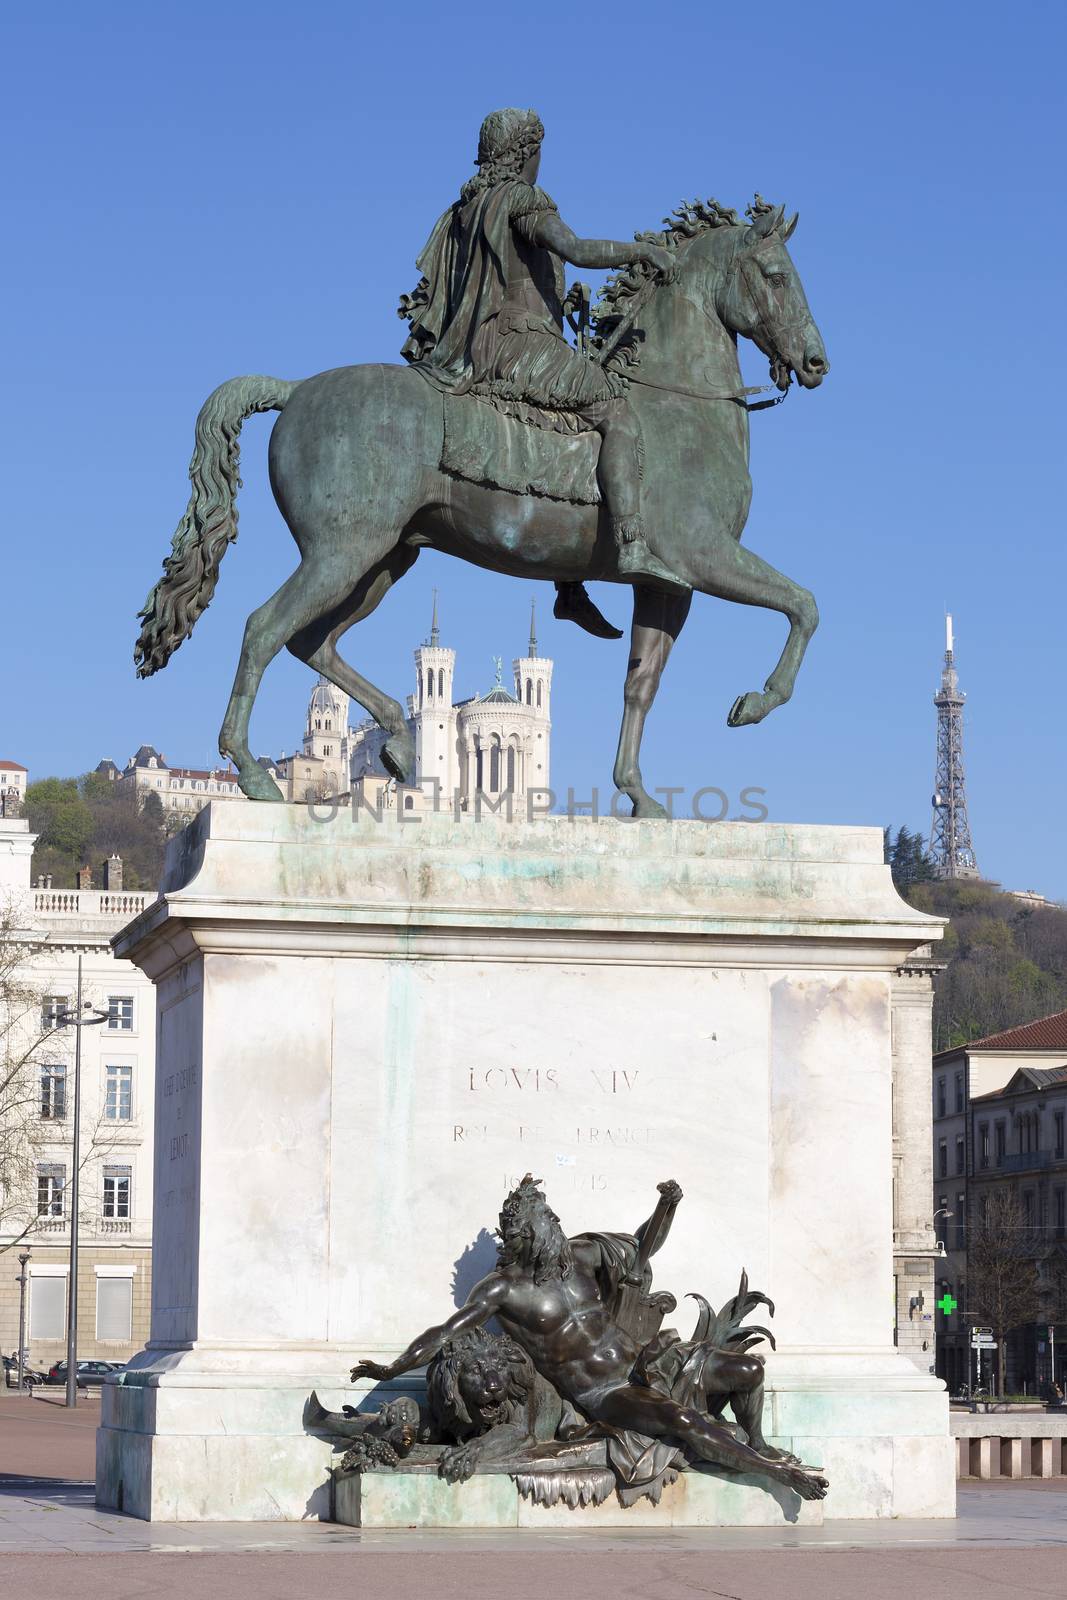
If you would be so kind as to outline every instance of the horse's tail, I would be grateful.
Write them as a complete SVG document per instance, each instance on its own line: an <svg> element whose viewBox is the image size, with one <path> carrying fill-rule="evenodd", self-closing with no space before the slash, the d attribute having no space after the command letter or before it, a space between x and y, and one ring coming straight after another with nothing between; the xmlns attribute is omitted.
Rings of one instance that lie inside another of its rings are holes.
<svg viewBox="0 0 1067 1600"><path fill-rule="evenodd" d="M239 486L239 435L243 420L254 413L283 409L297 383L256 374L232 379L219 386L206 401L197 417L194 451L189 471L192 488L188 505L174 535L171 554L163 561L164 575L152 588L139 615L143 625L134 652L138 676L147 677L164 667L175 650L186 639L213 596L222 556L237 534L236 492Z"/></svg>

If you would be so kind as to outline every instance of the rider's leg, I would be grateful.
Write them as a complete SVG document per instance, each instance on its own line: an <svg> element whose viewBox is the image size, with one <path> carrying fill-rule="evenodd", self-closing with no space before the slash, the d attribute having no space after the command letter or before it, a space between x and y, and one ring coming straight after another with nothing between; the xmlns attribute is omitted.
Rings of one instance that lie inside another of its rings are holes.
<svg viewBox="0 0 1067 1600"><path fill-rule="evenodd" d="M827 1482L818 1472L788 1463L768 1460L750 1447L733 1438L728 1431L691 1406L682 1405L656 1390L632 1383L580 1401L582 1408L597 1419L622 1429L633 1430L654 1438L676 1439L700 1459L736 1472L759 1475L792 1489L806 1499L822 1499L826 1492Z"/></svg>
<svg viewBox="0 0 1067 1600"><path fill-rule="evenodd" d="M625 400L616 400L597 408L590 418L602 438L597 471L599 486L610 516L617 549L617 563L620 576L635 582L651 582L674 593L687 593L691 586L672 572L650 549L645 539L641 513L641 481L643 473L643 438L639 420Z"/></svg>

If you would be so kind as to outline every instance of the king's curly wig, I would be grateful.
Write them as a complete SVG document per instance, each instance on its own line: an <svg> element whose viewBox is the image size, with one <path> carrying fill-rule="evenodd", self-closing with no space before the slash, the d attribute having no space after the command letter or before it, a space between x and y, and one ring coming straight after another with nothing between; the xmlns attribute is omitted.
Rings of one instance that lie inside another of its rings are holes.
<svg viewBox="0 0 1067 1600"><path fill-rule="evenodd" d="M506 179L517 177L528 160L541 146L544 136L544 127L538 114L532 110L505 108L489 114L481 124L477 159L478 173L465 184L461 192L461 202L465 203L482 191Z"/></svg>

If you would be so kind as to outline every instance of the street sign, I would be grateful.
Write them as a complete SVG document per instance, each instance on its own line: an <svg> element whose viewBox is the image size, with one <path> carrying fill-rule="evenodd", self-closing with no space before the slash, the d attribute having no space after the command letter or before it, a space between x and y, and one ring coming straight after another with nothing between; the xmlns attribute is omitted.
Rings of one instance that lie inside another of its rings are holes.
<svg viewBox="0 0 1067 1600"><path fill-rule="evenodd" d="M972 1329L972 1337L983 1336L992 1339L994 1335L994 1331L992 1327L981 1327L977 1326Z"/></svg>
<svg viewBox="0 0 1067 1600"><path fill-rule="evenodd" d="M976 1337L972 1337L971 1342L971 1347L975 1349L992 1349L996 1347L996 1342L993 1338Z"/></svg>

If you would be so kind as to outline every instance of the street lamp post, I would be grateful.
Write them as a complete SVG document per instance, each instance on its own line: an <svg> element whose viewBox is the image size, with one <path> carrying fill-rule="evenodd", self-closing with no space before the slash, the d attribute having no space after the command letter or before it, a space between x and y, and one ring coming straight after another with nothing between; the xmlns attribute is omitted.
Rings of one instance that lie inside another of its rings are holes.
<svg viewBox="0 0 1067 1600"><path fill-rule="evenodd" d="M66 1406L77 1407L77 1341L80 1157L81 1031L84 1027L100 1025L108 1020L109 1013L92 1007L82 999L82 956L78 955L77 1000L75 1013L62 1012L59 1019L63 1025L76 1029L73 1125L72 1175L70 1190L70 1254L67 1317L67 1345Z"/></svg>
<svg viewBox="0 0 1067 1600"><path fill-rule="evenodd" d="M19 1255L20 1274L17 1281L20 1287L19 1312L19 1328L17 1370L18 1393L22 1393L24 1388L26 1356L25 1339L25 1323L26 1293L28 1281L27 1267L31 1256L31 1249L28 1245L24 1252Z"/></svg>

